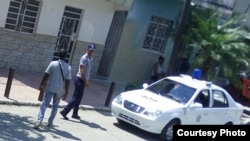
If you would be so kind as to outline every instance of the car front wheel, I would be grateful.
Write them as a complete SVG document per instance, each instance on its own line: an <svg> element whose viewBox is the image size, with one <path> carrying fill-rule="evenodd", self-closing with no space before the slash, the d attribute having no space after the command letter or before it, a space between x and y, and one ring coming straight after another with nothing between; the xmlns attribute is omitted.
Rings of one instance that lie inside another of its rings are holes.
<svg viewBox="0 0 250 141"><path fill-rule="evenodd" d="M175 120L172 120L165 126L160 135L160 139L163 141L172 141L173 139L173 125L179 125L180 124L178 120L174 119Z"/></svg>

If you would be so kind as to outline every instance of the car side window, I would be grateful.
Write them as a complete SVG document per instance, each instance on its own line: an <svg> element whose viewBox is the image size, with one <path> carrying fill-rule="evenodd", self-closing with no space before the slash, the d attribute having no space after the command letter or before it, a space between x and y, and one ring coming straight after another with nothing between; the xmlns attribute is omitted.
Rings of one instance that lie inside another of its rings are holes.
<svg viewBox="0 0 250 141"><path fill-rule="evenodd" d="M197 97L196 96L195 102L201 103L203 106L203 108L208 107L209 107L209 90L204 90L200 91L200 92Z"/></svg>
<svg viewBox="0 0 250 141"><path fill-rule="evenodd" d="M213 99L213 103L212 107L216 108L227 107L229 106L228 101L224 93L224 92L218 90L214 90L212 91Z"/></svg>

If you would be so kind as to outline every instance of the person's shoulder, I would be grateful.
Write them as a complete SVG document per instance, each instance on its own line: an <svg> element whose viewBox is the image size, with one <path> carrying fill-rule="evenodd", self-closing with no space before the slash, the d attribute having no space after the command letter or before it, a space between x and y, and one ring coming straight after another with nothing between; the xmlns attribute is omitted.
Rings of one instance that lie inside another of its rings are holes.
<svg viewBox="0 0 250 141"><path fill-rule="evenodd" d="M52 61L49 63L52 65L58 64L58 61L54 61L56 60Z"/></svg>
<svg viewBox="0 0 250 141"><path fill-rule="evenodd" d="M70 64L63 60L64 61L60 61L64 64L63 65L69 66L67 67L71 67Z"/></svg>
<svg viewBox="0 0 250 141"><path fill-rule="evenodd" d="M81 58L85 58L89 55L86 53L84 54L83 54Z"/></svg>
<svg viewBox="0 0 250 141"><path fill-rule="evenodd" d="M67 62L66 64L69 69L71 69L71 64L70 66Z"/></svg>
<svg viewBox="0 0 250 141"><path fill-rule="evenodd" d="M49 66L48 64L47 69L50 69L58 66L58 65L57 61L50 61Z"/></svg>
<svg viewBox="0 0 250 141"><path fill-rule="evenodd" d="M88 55L86 54L85 54L81 56L81 60L85 60L88 59Z"/></svg>
<svg viewBox="0 0 250 141"><path fill-rule="evenodd" d="M71 67L67 62L66 64L67 68L66 66L67 70L71 71L72 68Z"/></svg>

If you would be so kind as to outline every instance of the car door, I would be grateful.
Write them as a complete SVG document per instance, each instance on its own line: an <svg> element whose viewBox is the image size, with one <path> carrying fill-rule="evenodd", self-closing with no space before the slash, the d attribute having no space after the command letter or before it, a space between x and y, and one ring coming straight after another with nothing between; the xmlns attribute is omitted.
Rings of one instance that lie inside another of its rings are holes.
<svg viewBox="0 0 250 141"><path fill-rule="evenodd" d="M211 114L213 114L213 110L210 106L211 94L210 95L211 91L208 89L204 89L206 90L201 90L190 106L185 109L185 117L183 121L183 124L210 124L214 122L210 120L211 118ZM203 106L201 107L194 107L191 105L195 103L199 103Z"/></svg>
<svg viewBox="0 0 250 141"><path fill-rule="evenodd" d="M217 90L212 90L212 94L211 109L213 109L212 115L211 113L211 119L209 120L213 121L212 124L225 124L227 121L228 117L230 117L231 111L229 109L229 103L227 98L223 91Z"/></svg>

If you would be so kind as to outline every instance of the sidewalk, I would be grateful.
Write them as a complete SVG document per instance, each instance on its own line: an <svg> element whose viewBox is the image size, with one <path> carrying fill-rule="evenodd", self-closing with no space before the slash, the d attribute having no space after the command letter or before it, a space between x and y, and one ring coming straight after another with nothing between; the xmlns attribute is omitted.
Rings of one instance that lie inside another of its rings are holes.
<svg viewBox="0 0 250 141"><path fill-rule="evenodd" d="M5 92L9 73L9 69L1 68L0 69L0 103L10 103L20 105L30 105L37 106L41 104L41 103L42 102L38 101L39 92L38 88L40 83L43 76L43 73L30 72L26 71L15 70L14 72L14 76L12 82L11 88L10 89L9 98L4 97ZM96 109L105 110L109 110L110 108L109 106L105 106L105 105L111 84L111 82L107 82L106 80L90 80L90 87L86 88L85 91L81 104L81 108ZM114 90L111 99L109 103L110 104L113 98L117 95L124 90L125 85L115 83ZM69 94L66 100L67 101L61 101L59 106L64 107L71 98L74 90L74 85L72 80L70 85Z"/></svg>
<svg viewBox="0 0 250 141"><path fill-rule="evenodd" d="M38 106L42 103L38 100L39 92L38 88L40 83L43 76L43 73L38 73L25 71L15 70L13 79L9 95L9 98L4 97L4 95L6 88L7 81L9 73L9 69L0 68L0 104L6 103L7 104L28 105ZM80 108L86 109L105 110L110 110L110 104L109 106L105 106L105 105L111 84L111 82L107 82L106 80L90 80L90 87L85 89L85 91L81 104ZM125 86L124 84L117 84L116 82L112 95L109 105L114 98L114 97L124 90ZM67 101L61 101L59 106L64 107L71 98L74 90L74 85L72 80L70 85L69 94L66 100ZM250 107L245 107L244 113L250 116Z"/></svg>

